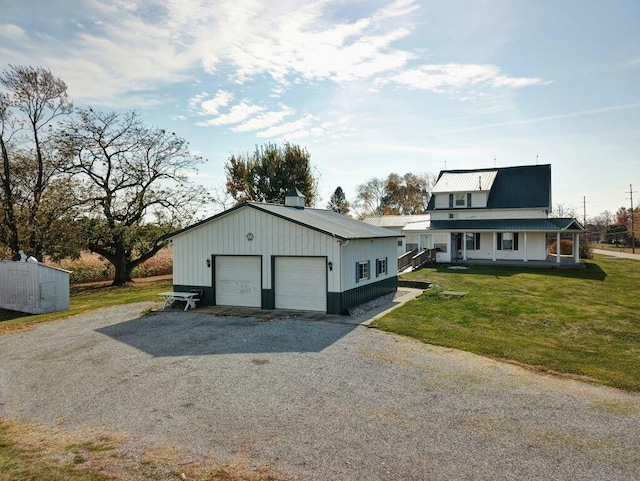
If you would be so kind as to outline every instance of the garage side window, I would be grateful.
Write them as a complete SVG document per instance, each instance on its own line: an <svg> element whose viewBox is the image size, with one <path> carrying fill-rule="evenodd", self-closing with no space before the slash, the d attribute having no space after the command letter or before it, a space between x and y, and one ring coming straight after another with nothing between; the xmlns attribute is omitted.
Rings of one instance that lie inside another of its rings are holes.
<svg viewBox="0 0 640 481"><path fill-rule="evenodd" d="M381 258L376 260L376 277L387 274L387 258Z"/></svg>
<svg viewBox="0 0 640 481"><path fill-rule="evenodd" d="M369 276L370 268L370 261L362 261L356 263L356 282L360 282L360 281L369 279L370 275Z"/></svg>

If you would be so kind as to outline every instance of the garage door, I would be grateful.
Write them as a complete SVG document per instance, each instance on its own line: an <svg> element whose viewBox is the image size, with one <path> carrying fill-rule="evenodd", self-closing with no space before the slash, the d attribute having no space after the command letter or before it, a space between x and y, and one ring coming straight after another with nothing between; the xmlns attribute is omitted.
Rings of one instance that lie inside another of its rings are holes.
<svg viewBox="0 0 640 481"><path fill-rule="evenodd" d="M305 310L326 312L326 260L322 258L298 257L277 257L275 261L275 308Z"/></svg>
<svg viewBox="0 0 640 481"><path fill-rule="evenodd" d="M217 305L256 307L261 307L261 258L254 256L216 256L215 261L215 292Z"/></svg>

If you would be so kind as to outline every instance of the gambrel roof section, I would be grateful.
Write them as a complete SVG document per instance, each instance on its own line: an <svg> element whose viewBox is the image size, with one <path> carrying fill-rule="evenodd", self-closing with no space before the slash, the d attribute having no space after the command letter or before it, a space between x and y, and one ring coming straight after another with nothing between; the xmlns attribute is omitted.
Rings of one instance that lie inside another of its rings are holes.
<svg viewBox="0 0 640 481"><path fill-rule="evenodd" d="M551 210L551 164L543 165L521 166L492 169L459 170L441 171L433 190L434 194L452 192L469 192L478 191L478 188L466 190L457 190L466 187L476 187L485 175L495 173L488 196L486 209L495 209L539 208ZM435 210L435 195L430 200L427 210ZM455 186L456 190L452 191L449 186ZM484 184L481 189L485 190Z"/></svg>
<svg viewBox="0 0 640 481"><path fill-rule="evenodd" d="M365 223L333 211L323 209L287 207L283 205L252 202L247 202L222 212L190 226L164 236L165 240L175 237L195 228L211 222L244 208L251 208L289 221L336 238L341 240L387 238L396 238L400 236L388 230Z"/></svg>

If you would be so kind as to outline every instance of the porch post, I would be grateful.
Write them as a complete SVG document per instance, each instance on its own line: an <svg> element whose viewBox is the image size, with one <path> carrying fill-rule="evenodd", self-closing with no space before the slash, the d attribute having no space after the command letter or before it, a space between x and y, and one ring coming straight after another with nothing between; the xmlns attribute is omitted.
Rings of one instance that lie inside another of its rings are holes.
<svg viewBox="0 0 640 481"><path fill-rule="evenodd" d="M561 245L560 240L561 242L560 233L558 230L557 235L557 239L556 246L557 244L556 251L556 263L559 264L560 264L561 260L561 254L560 256L561 250Z"/></svg>
<svg viewBox="0 0 640 481"><path fill-rule="evenodd" d="M528 262L527 245L527 233L525 230L523 238L524 242L524 262Z"/></svg>
<svg viewBox="0 0 640 481"><path fill-rule="evenodd" d="M574 240L573 244L574 254L574 261L575 263L579 263L579 248L580 238L579 233L575 233L573 234Z"/></svg>
<svg viewBox="0 0 640 481"><path fill-rule="evenodd" d="M497 232L493 232L493 241L492 260L495 261L496 261L496 257L497 241Z"/></svg>
<svg viewBox="0 0 640 481"><path fill-rule="evenodd" d="M467 259L466 240L466 232L463 232L462 236L463 252L463 260L466 261Z"/></svg>

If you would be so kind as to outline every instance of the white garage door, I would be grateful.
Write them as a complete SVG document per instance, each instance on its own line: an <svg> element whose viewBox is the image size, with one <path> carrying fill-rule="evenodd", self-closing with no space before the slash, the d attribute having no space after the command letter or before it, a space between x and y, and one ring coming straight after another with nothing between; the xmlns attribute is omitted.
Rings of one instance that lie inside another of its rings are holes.
<svg viewBox="0 0 640 481"><path fill-rule="evenodd" d="M326 312L326 260L322 258L302 257L276 257L275 262L275 308Z"/></svg>
<svg viewBox="0 0 640 481"><path fill-rule="evenodd" d="M254 307L261 307L261 258L254 256L216 256L215 261L215 288L216 304L220 305Z"/></svg>

